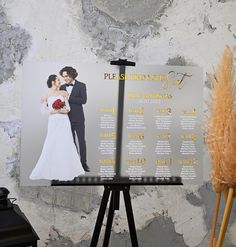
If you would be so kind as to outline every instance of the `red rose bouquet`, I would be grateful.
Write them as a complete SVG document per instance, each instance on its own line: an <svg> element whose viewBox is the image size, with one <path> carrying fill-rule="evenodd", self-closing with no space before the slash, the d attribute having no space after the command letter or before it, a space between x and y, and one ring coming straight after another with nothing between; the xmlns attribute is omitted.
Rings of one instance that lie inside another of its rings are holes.
<svg viewBox="0 0 236 247"><path fill-rule="evenodd" d="M52 105L52 108L56 110L62 109L65 105L65 101L64 103L61 99L58 99L54 101Z"/></svg>

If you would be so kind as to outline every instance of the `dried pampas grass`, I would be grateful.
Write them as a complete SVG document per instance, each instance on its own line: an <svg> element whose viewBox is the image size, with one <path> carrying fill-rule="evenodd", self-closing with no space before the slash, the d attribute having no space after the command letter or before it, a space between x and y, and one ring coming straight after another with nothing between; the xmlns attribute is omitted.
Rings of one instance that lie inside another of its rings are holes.
<svg viewBox="0 0 236 247"><path fill-rule="evenodd" d="M212 162L212 168L211 177L213 186L217 193L221 192L224 188L226 184L236 184L236 128L234 104L235 98L235 80L233 64L233 55L231 50L227 45L224 51L224 53L216 69L214 74L208 76L212 87L211 98L211 102L209 105L209 114L207 121L206 141L208 145L209 152Z"/></svg>
<svg viewBox="0 0 236 247"><path fill-rule="evenodd" d="M236 119L235 115L232 115L228 121L225 133L225 146L224 151L222 157L222 171L221 171L223 179L223 182L227 184L229 187L236 188Z"/></svg>
<svg viewBox="0 0 236 247"><path fill-rule="evenodd" d="M207 124L206 139L210 156L212 161L212 170L211 177L213 186L216 192L216 204L212 224L212 229L210 241L210 246L216 246L221 247L223 243L233 203L233 198L236 193L236 123L235 92L235 86L236 82L233 64L233 55L231 50L227 45L224 52L224 53L218 65L214 74L209 76L212 87L212 98L209 107L209 114ZM216 242L215 234L218 215L220 204L221 193L223 189L226 197L226 204L218 239Z"/></svg>

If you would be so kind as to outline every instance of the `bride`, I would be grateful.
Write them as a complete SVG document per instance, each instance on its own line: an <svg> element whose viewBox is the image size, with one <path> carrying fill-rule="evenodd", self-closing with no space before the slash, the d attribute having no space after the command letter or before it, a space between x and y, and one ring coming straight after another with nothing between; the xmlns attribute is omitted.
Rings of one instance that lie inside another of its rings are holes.
<svg viewBox="0 0 236 247"><path fill-rule="evenodd" d="M42 97L41 106L41 112L49 114L47 135L45 140L41 154L37 163L30 176L30 179L35 180L41 179L54 180L58 180L65 181L72 180L77 176L85 174L81 163L80 158L75 145L73 139L70 122L67 113L71 110L68 101L68 93L65 91L59 90L60 86L60 80L58 76L54 75L50 75L47 81L47 84L49 88L48 92Z"/></svg>

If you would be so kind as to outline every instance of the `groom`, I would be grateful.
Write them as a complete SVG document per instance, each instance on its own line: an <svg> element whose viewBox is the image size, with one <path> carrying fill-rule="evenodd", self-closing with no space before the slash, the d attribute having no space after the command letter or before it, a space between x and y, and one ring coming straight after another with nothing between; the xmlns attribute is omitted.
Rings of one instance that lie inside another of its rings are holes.
<svg viewBox="0 0 236 247"><path fill-rule="evenodd" d="M87 164L86 153L85 130L85 119L82 105L86 103L87 101L86 85L83 83L76 80L74 79L76 78L78 74L76 70L72 67L67 66L63 68L62 68L59 73L64 78L65 84L63 84L60 88L60 90L63 90L68 92L69 96L70 112L68 114L71 123L71 127L75 145L78 151L78 148L76 144L76 136L77 134L79 144L80 158L83 168L86 172L90 172L90 169Z"/></svg>

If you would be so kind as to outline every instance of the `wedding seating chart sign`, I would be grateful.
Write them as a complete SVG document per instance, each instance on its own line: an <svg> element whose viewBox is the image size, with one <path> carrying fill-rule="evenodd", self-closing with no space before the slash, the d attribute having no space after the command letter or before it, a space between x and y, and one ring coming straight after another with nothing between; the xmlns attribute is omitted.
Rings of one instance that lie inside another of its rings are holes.
<svg viewBox="0 0 236 247"><path fill-rule="evenodd" d="M203 144L202 125L202 120L203 114L202 109L203 97L202 70L196 67L158 66L140 66L138 65L134 68L128 67L126 73L127 78L125 92L125 101L123 131L122 170L121 175L127 177L131 180L137 180L143 177L161 177L180 176L183 183L197 183L202 181L202 148Z"/></svg>
<svg viewBox="0 0 236 247"><path fill-rule="evenodd" d="M202 179L202 146L203 142L202 125L202 112L203 92L202 71L199 67L173 66L139 65L132 67L127 67L125 74L119 74L119 67L106 64L87 64L67 62L59 63L31 62L24 65L24 86L22 92L22 125L21 148L21 164L20 171L21 185L29 186L48 185L53 181L87 184L117 183L122 182L134 184L140 182L144 183L179 175L184 183L200 183ZM119 80L125 80L125 85L122 143L120 173L116 175L116 149L118 100Z"/></svg>

